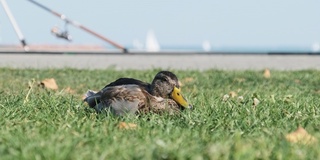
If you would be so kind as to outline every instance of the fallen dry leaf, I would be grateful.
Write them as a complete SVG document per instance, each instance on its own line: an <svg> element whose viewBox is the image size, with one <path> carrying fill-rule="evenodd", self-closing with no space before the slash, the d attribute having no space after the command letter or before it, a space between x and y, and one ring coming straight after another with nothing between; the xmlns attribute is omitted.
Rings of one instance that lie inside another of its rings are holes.
<svg viewBox="0 0 320 160"><path fill-rule="evenodd" d="M266 78L270 78L271 76L270 70L268 68L264 70L263 76Z"/></svg>
<svg viewBox="0 0 320 160"><path fill-rule="evenodd" d="M56 83L55 79L51 78L49 79L45 79L40 82L40 85L45 88L49 89L56 90L58 89L58 85Z"/></svg>
<svg viewBox="0 0 320 160"><path fill-rule="evenodd" d="M232 98L236 97L237 95L238 94L234 91L230 91L232 92L229 92L229 96Z"/></svg>
<svg viewBox="0 0 320 160"><path fill-rule="evenodd" d="M119 129L136 129L137 128L137 124L132 123L120 122L118 125Z"/></svg>
<svg viewBox="0 0 320 160"><path fill-rule="evenodd" d="M317 140L317 139L308 133L304 128L300 127L297 127L299 128L295 131L286 135L285 137L287 141L294 143L308 144L312 144L316 142Z"/></svg>
<svg viewBox="0 0 320 160"><path fill-rule="evenodd" d="M253 105L252 103L253 107L256 107L260 102L257 98L253 98Z"/></svg>

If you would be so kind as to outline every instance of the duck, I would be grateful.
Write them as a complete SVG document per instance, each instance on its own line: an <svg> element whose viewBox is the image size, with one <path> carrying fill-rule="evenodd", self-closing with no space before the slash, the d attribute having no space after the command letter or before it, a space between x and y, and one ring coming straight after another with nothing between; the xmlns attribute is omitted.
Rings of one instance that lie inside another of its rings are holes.
<svg viewBox="0 0 320 160"><path fill-rule="evenodd" d="M173 73L169 71L159 71L155 76L151 83L147 83L133 78L120 78L115 81L110 83L97 92L90 90L85 94L85 98L84 100L90 107L95 109L97 113L101 113L104 110L110 110L113 114L121 116L129 114L133 114L160 113L168 112L170 114L180 113L183 109L192 109L193 106L186 100L182 94L181 89L177 76Z"/></svg>

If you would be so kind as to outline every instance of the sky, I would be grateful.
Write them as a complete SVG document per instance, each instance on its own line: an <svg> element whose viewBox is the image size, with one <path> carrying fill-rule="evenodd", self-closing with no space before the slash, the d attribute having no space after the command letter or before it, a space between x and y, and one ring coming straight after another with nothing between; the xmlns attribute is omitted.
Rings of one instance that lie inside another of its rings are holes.
<svg viewBox="0 0 320 160"><path fill-rule="evenodd" d="M135 1L129 0L119 0L115 1L105 0L92 0L88 1L72 0L35 0L38 2L57 12L65 15L71 20L76 21L85 26L124 46L129 48L133 48L133 42L145 43L148 31L152 30L162 50L167 47L186 48L198 47L201 48L204 44L213 50L226 49L246 49L281 50L285 49L292 50L298 49L309 50L317 48L320 43L320 0L264 0L260 1L254 0L203 0L199 1L189 0L139 0ZM50 33L51 28L55 26L64 29L65 23L59 18L33 4L27 0L6 0L6 1L20 28L28 44L92 44L103 45L107 47L112 47L103 41L69 24L67 28L73 39L72 43L57 38ZM2 7L0 7L0 44L20 44L19 40L11 24Z"/></svg>

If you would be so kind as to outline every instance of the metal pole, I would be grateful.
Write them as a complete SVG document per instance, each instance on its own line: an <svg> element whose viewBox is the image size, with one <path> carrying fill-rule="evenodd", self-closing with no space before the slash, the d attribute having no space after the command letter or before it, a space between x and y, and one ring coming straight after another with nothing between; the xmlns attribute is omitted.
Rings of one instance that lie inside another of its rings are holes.
<svg viewBox="0 0 320 160"><path fill-rule="evenodd" d="M54 11L43 5L33 0L27 0L29 1L43 9L51 13L70 24L74 25L74 26L79 28L97 37L109 43L117 48L121 49L124 53L126 53L128 52L126 48L125 48L119 44L118 44L103 36L84 26L77 22L67 18L66 16Z"/></svg>
<svg viewBox="0 0 320 160"><path fill-rule="evenodd" d="M12 15L10 10L5 0L1 0L1 3L7 15L8 16L11 23L12 24L15 31L25 51L28 51L29 49L29 48L26 43L25 39L19 27L18 26L18 25L15 20L13 15Z"/></svg>

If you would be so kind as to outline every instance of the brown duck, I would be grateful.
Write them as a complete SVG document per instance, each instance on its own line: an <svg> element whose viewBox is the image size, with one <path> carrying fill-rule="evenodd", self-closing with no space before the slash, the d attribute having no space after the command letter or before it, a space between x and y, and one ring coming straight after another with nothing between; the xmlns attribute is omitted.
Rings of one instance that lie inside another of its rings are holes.
<svg viewBox="0 0 320 160"><path fill-rule="evenodd" d="M111 112L117 115L121 115L135 113L137 114L142 113L162 113L164 112L175 113L179 112L183 109L188 108L192 108L192 105L188 103L186 99L182 96L177 76L171 72L167 71L159 71L154 78L151 84L143 82L139 80L130 78L121 78L107 85L101 90L98 92L88 91L84 100L88 103L89 106L93 108L98 112L100 112L105 109L110 109Z"/></svg>

